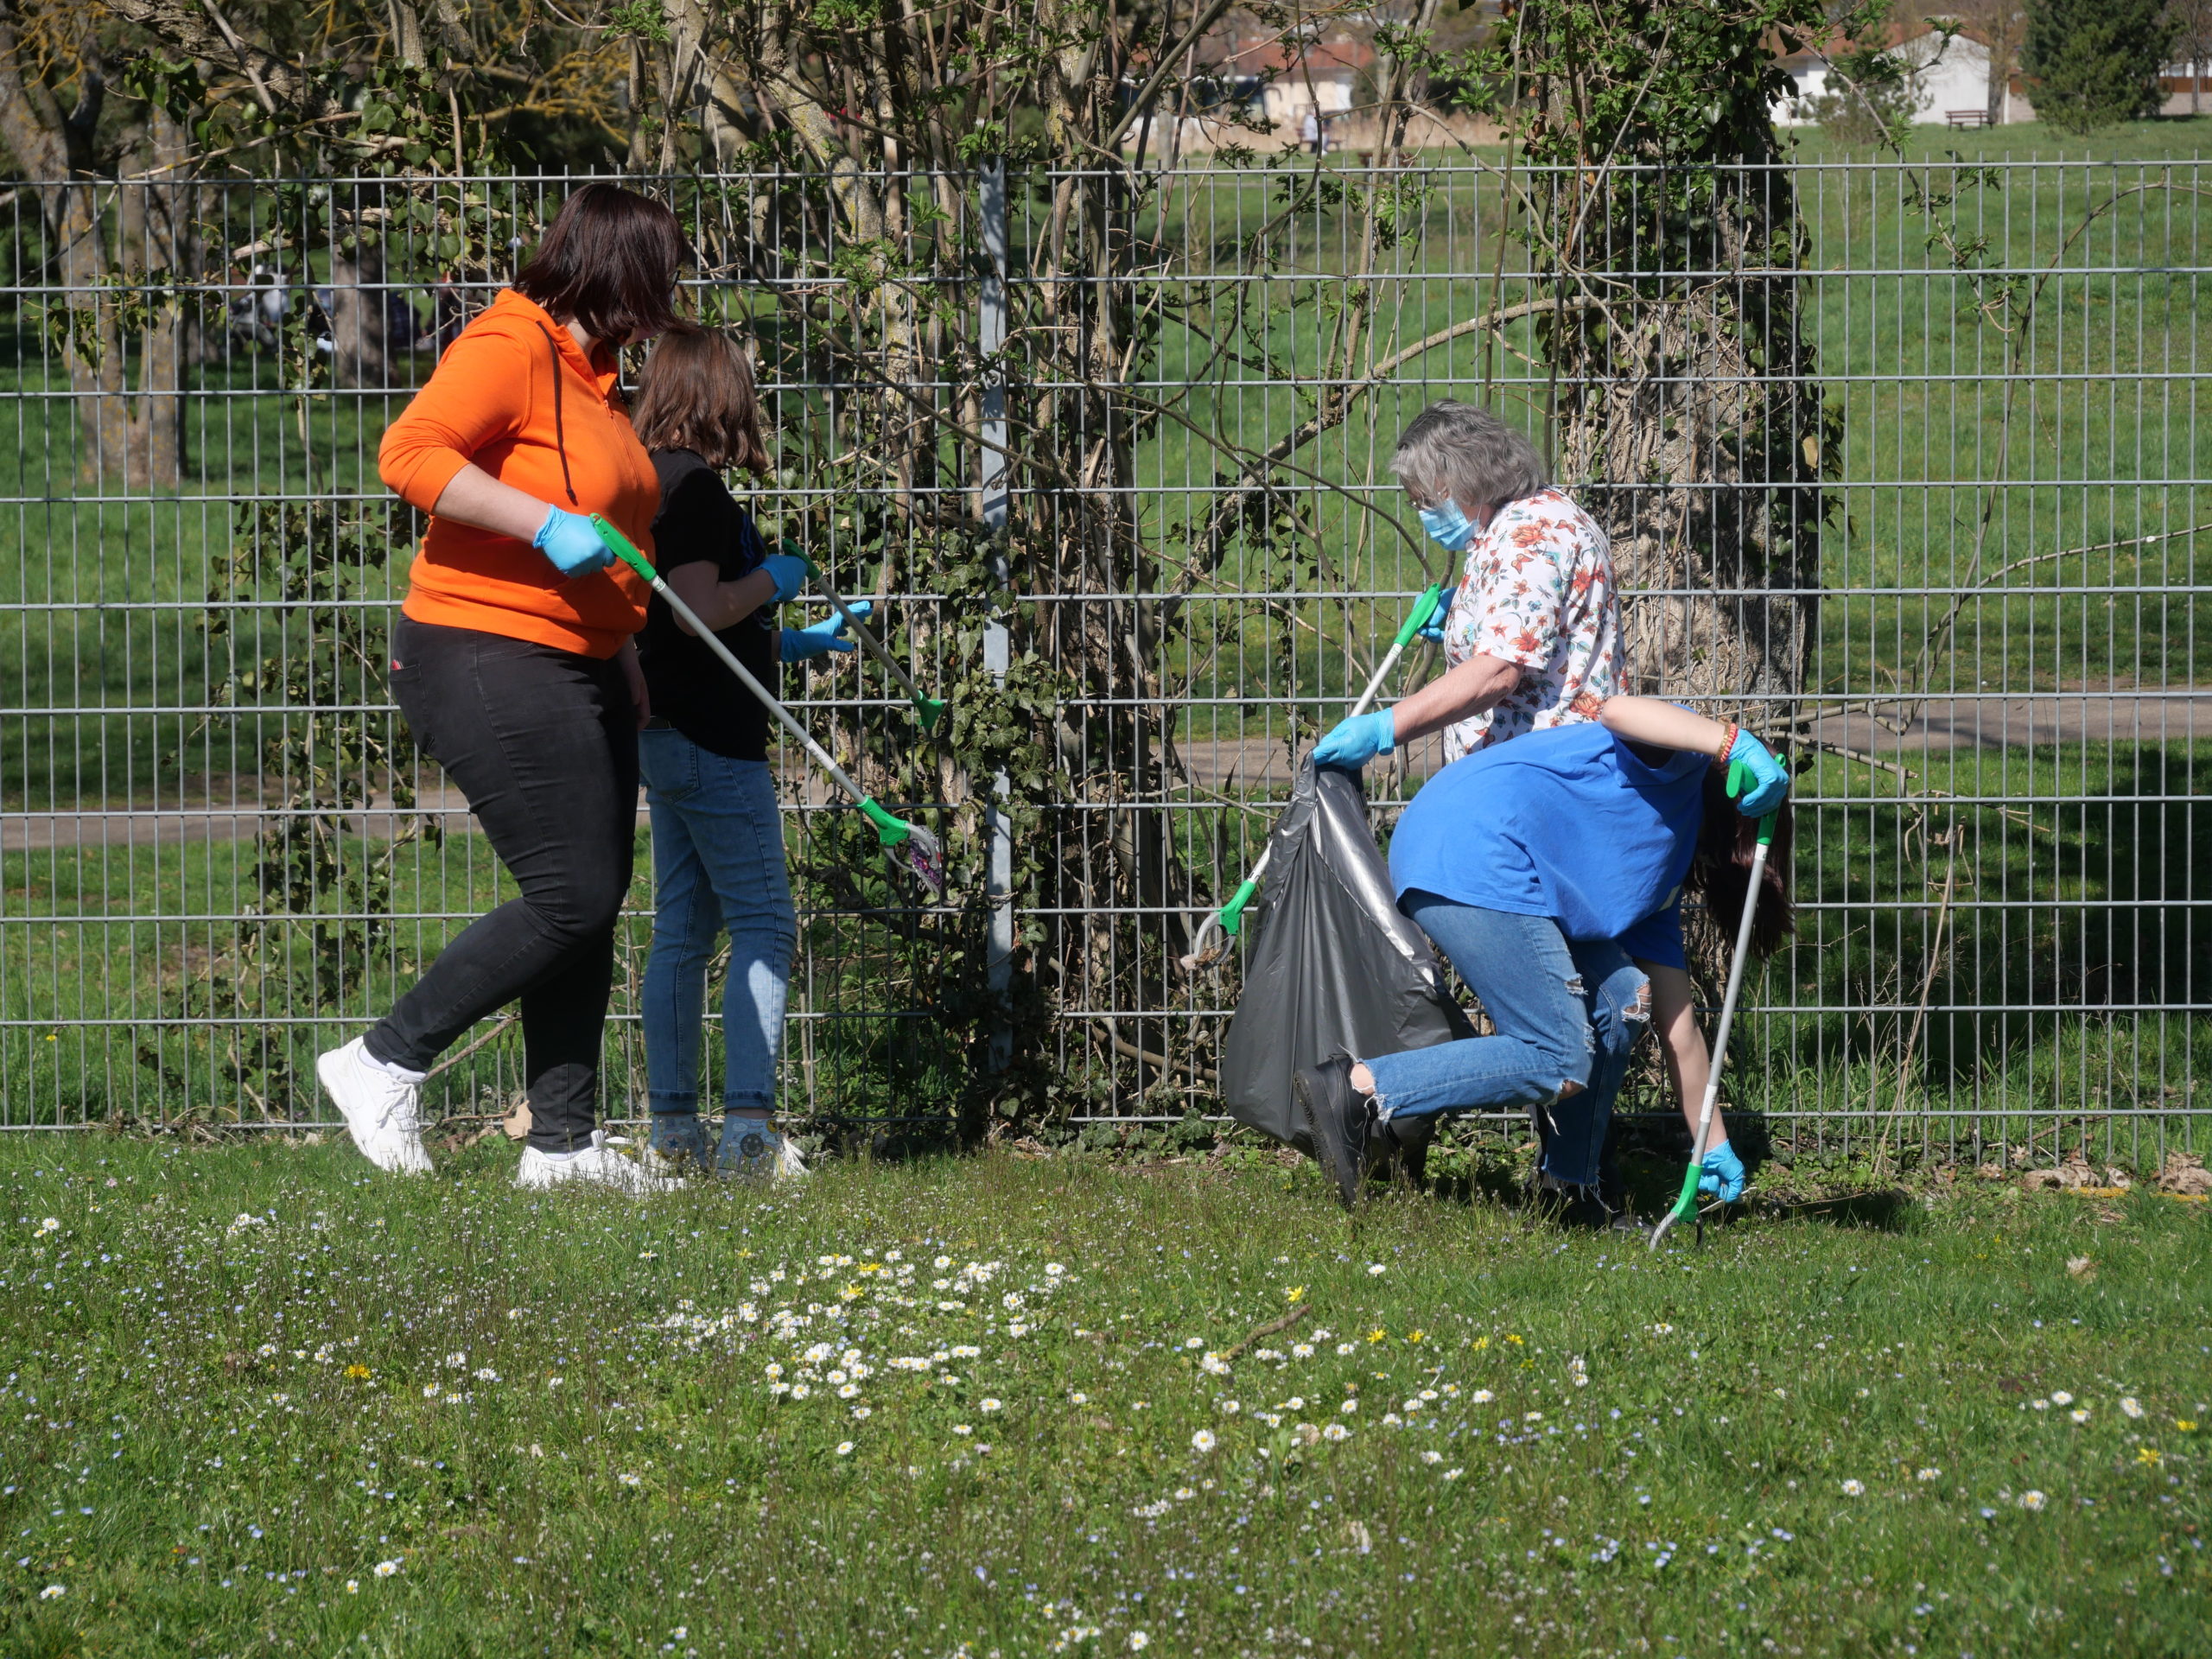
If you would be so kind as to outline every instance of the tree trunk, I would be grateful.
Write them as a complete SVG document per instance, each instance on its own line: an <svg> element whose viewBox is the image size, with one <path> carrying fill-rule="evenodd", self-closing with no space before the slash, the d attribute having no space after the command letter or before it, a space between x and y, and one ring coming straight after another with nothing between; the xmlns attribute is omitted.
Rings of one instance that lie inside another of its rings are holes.
<svg viewBox="0 0 2212 1659"><path fill-rule="evenodd" d="M181 369L175 338L174 307L141 287L153 274L130 254L144 252L143 186L105 187L88 180L44 186L39 192L57 255L54 262L67 315L64 363L79 423L79 477L87 486L137 493L155 487L175 487L178 476L179 398L149 397L152 376ZM124 310L141 308L156 321L137 343L143 347L139 387L131 386L129 358L133 341L124 331Z"/></svg>
<svg viewBox="0 0 2212 1659"><path fill-rule="evenodd" d="M166 293L153 296L139 351L139 389L145 466L144 486L171 489L181 483L184 465L183 407L189 366L198 356L199 318L190 299L200 270L196 191L188 178L191 138L188 129L156 105L150 112L146 154L149 169L146 181L122 186L123 244L127 269L134 243L149 283L166 285Z"/></svg>
<svg viewBox="0 0 2212 1659"><path fill-rule="evenodd" d="M130 493L175 486L178 472L179 398L144 395L151 385L181 385L174 302L146 286L169 275L166 261L156 277L149 249L144 185L118 187L98 178L96 133L105 106L105 69L89 46L79 71L74 108L65 110L36 75L35 59L19 40L15 8L0 2L0 135L29 178L47 235L46 258L61 300L51 319L80 430L78 474L85 484ZM134 394L129 382L127 311L143 326L141 389Z"/></svg>
<svg viewBox="0 0 2212 1659"><path fill-rule="evenodd" d="M1822 470L1834 439L1820 396L1812 342L1800 322L1796 270L1807 245L1789 171L1777 164L1777 143L1762 98L1733 96L1694 155L1675 153L1656 138L1648 159L1633 133L1618 146L1622 163L1646 163L1631 175L1560 166L1534 232L1563 302L1541 328L1554 362L1559 478L1607 531L1624 601L1628 681L1639 692L1712 698L1712 706L1766 721L1796 712L1786 705L1802 690L1817 619ZM1738 55L1764 62L1763 38L1738 28ZM1579 117L1569 91L1554 86L1550 119ZM1754 65L1731 79L1738 88L1759 85ZM1586 128L1579 143L1595 147L1607 138Z"/></svg>
<svg viewBox="0 0 2212 1659"><path fill-rule="evenodd" d="M388 296L384 285L387 264L381 243L358 243L349 253L334 245L331 253L333 383L348 388L383 389L391 384L388 328Z"/></svg>
<svg viewBox="0 0 2212 1659"><path fill-rule="evenodd" d="M1628 664L1633 688L1646 694L1764 698L1793 696L1802 689L1816 616L1822 414L1816 390L1781 378L1796 372L1795 284L1788 278L1751 280L1639 309L1631 299L1615 310L1625 334L1605 340L1610 372L1564 390L1559 473L1578 500L1607 531L1624 602ZM1588 364L1596 354L1586 323L1568 336L1586 346L1568 354ZM1740 264L1746 251L1738 240L1728 256Z"/></svg>

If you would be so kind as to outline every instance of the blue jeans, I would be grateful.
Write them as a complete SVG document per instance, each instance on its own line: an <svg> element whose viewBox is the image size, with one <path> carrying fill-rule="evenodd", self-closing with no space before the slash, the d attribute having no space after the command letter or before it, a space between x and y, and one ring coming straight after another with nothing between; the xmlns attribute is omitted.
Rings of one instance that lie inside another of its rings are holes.
<svg viewBox="0 0 2212 1659"><path fill-rule="evenodd" d="M639 758L651 815L657 906L652 950L644 982L644 1025L650 1103L658 1146L663 1127L697 1114L705 975L720 931L728 928L731 947L723 1000L725 1062L722 1092L725 1112L766 1113L773 1105L796 928L773 779L766 762L729 759L703 749L676 730L656 728L639 734Z"/></svg>
<svg viewBox="0 0 2212 1659"><path fill-rule="evenodd" d="M1617 943L1569 942L1552 918L1475 908L1414 889L1403 895L1400 906L1436 944L1484 1005L1497 1034L1363 1059L1376 1079L1377 1110L1393 1119L1489 1107L1526 1106L1535 1115L1542 1147L1539 1169L1563 1185L1594 1185L1605 1135L1634 1043L1649 1018L1648 981Z"/></svg>

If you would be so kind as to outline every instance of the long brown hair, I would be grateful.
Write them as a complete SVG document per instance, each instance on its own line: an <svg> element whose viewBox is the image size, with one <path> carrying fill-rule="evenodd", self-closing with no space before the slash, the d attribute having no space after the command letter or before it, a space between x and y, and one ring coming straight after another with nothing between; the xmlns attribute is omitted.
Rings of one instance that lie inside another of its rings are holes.
<svg viewBox="0 0 2212 1659"><path fill-rule="evenodd" d="M675 321L673 290L685 252L684 238L675 214L661 202L601 181L571 192L513 285L560 323L578 323L589 336L618 352L635 337L658 334Z"/></svg>
<svg viewBox="0 0 2212 1659"><path fill-rule="evenodd" d="M680 321L670 328L655 346L642 372L632 421L639 441L650 449L692 449L716 470L735 466L762 475L771 469L762 438L755 385L747 354L734 334Z"/></svg>
<svg viewBox="0 0 2212 1659"><path fill-rule="evenodd" d="M1747 894L1759 821L1743 816L1726 792L1726 771L1709 768L1705 779L1703 813L1697 844L1685 885L1688 892L1701 897L1716 925L1732 941ZM1753 954L1761 961L1771 956L1794 928L1789 875L1793 828L1792 806L1786 798L1777 810L1751 941Z"/></svg>

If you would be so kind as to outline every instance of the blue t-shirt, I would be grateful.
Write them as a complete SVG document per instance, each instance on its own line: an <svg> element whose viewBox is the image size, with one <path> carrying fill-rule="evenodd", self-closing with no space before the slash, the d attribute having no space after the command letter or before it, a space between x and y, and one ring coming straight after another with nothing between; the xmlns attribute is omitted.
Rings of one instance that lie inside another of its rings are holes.
<svg viewBox="0 0 2212 1659"><path fill-rule="evenodd" d="M1410 803L1392 838L1389 862L1395 893L1421 890L1468 906L1554 918L1570 940L1615 939L1635 957L1683 967L1679 901L1701 822L1707 755L1675 752L1655 767L1596 721L1535 732L1468 755L1434 775Z"/></svg>

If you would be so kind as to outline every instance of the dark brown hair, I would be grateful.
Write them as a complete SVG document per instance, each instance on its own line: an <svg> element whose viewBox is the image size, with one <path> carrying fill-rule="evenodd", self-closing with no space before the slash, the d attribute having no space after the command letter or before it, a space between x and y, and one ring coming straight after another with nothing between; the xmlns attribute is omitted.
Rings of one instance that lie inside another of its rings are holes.
<svg viewBox="0 0 2212 1659"><path fill-rule="evenodd" d="M619 351L634 337L658 334L676 320L672 294L686 248L676 215L662 203L607 182L593 182L569 194L531 260L516 278L515 288L563 325L574 321L594 340Z"/></svg>
<svg viewBox="0 0 2212 1659"><path fill-rule="evenodd" d="M679 321L667 330L651 353L640 378L632 422L639 440L649 449L691 449L716 469L735 466L761 475L771 470L761 433L754 381L747 356L741 342L728 331L706 329Z"/></svg>
<svg viewBox="0 0 2212 1659"><path fill-rule="evenodd" d="M1716 926L1732 944L1747 893L1759 821L1743 816L1726 792L1726 770L1709 767L1705 779L1703 818L1686 887L1690 893L1700 895ZM1751 941L1752 952L1761 961L1771 956L1794 928L1789 878L1793 825L1791 804L1786 799L1777 810Z"/></svg>

